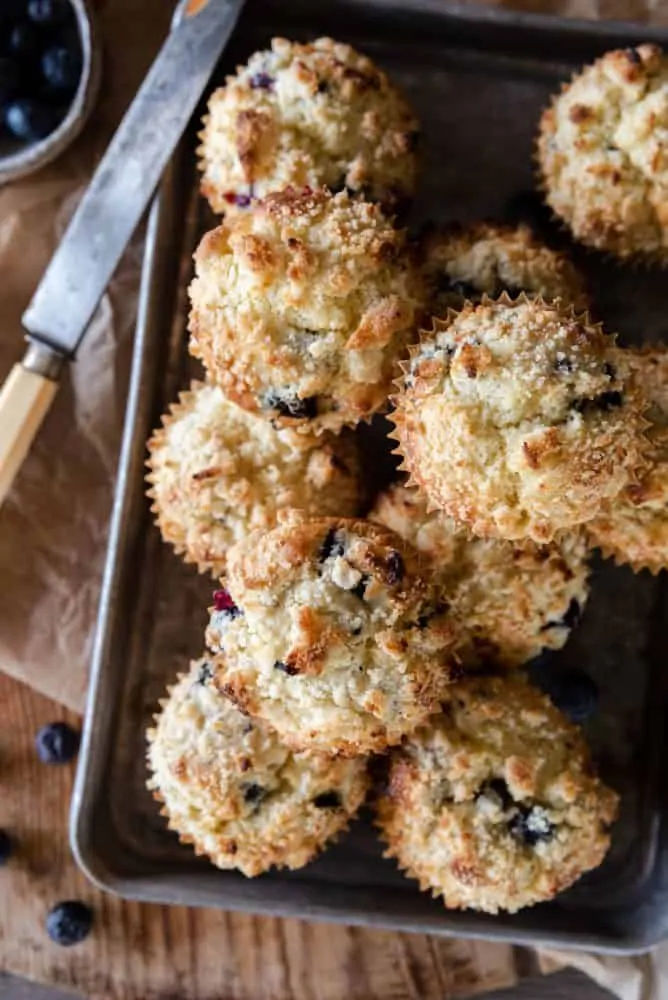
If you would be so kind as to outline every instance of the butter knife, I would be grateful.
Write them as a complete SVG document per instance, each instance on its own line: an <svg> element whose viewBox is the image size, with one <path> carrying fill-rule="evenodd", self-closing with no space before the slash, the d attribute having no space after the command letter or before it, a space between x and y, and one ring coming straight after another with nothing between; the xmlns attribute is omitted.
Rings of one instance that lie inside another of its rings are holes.
<svg viewBox="0 0 668 1000"><path fill-rule="evenodd" d="M180 0L167 39L109 145L22 319L29 344L23 360L14 366L0 392L0 504L4 500L55 395L64 364L73 359L101 297L157 185L164 168L186 126L239 17L245 0Z"/></svg>

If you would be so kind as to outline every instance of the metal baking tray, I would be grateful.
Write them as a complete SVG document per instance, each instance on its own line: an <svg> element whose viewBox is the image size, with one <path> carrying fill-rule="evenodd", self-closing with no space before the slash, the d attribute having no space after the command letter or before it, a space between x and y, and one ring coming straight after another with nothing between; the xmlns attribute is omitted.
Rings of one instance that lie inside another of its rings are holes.
<svg viewBox="0 0 668 1000"><path fill-rule="evenodd" d="M196 240L215 221L196 192L194 124L170 166L150 218L126 421L95 646L84 739L72 809L71 838L78 865L101 887L134 899L281 914L441 934L620 952L644 951L668 934L667 783L658 769L666 749L663 734L668 688L666 627L668 602L665 580L596 563L592 595L581 625L559 657L566 663L584 664L602 688L601 709L585 728L603 774L623 795L623 807L607 862L556 900L510 917L447 911L400 874L393 862L384 859L367 818L360 820L338 844L300 872L272 873L253 880L209 866L168 832L145 788L145 728L167 683L201 652L212 583L181 563L157 536L144 495L144 442L164 409L196 369L186 355L186 289ZM424 172L413 220L502 217L532 203L532 146L538 117L549 96L575 67L611 47L652 39L667 41L659 32L631 26L573 22L427 0L361 0L323 4L250 1L220 71L221 75L277 34L304 39L328 32L371 53L407 91L423 122L425 141ZM579 252L595 295L597 312L625 343L667 336L665 280L661 275L618 268Z"/></svg>

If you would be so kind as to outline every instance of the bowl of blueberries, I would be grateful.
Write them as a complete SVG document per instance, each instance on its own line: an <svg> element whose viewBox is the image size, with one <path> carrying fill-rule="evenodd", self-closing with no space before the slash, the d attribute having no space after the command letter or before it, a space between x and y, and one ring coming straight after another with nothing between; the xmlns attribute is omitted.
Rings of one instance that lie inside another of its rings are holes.
<svg viewBox="0 0 668 1000"><path fill-rule="evenodd" d="M97 92L100 74L100 49L88 0L0 0L0 184L27 175L56 157L80 132L92 108Z"/></svg>

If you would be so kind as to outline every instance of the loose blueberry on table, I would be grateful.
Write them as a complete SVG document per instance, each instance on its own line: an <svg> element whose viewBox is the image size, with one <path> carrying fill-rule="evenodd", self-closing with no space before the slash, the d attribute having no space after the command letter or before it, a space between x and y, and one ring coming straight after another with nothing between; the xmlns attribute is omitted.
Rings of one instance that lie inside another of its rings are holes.
<svg viewBox="0 0 668 1000"><path fill-rule="evenodd" d="M57 944L64 946L71 946L84 940L90 932L93 921L93 913L87 905L79 901L71 900L58 903L48 914L46 920L46 927L49 937Z"/></svg>
<svg viewBox="0 0 668 1000"><path fill-rule="evenodd" d="M46 725L40 729L36 737L36 747L39 758L43 763L52 764L60 764L67 763L75 757L78 751L80 742L80 734L65 723L59 722Z"/></svg>
<svg viewBox="0 0 668 1000"><path fill-rule="evenodd" d="M56 129L68 111L80 80L82 68L82 54L74 10L69 0L0 0L0 132L29 144L45 138Z"/></svg>

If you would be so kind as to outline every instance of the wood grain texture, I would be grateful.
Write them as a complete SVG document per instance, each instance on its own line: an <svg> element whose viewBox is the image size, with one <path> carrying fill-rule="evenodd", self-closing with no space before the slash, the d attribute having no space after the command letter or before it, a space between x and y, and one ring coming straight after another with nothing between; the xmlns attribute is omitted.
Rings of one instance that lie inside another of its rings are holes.
<svg viewBox="0 0 668 1000"><path fill-rule="evenodd" d="M310 1000L445 1000L500 988L517 981L514 949L506 945L454 940L202 910L127 903L96 890L76 869L67 845L67 813L73 776L73 767L40 765L34 749L34 736L41 724L62 719L78 726L78 717L10 678L0 675L0 823L16 841L16 854L0 875L0 969L58 987L78 991L89 997L152 1000ZM53 903L66 898L81 898L93 907L96 922L90 939L68 950L51 944L44 930L44 917Z"/></svg>

